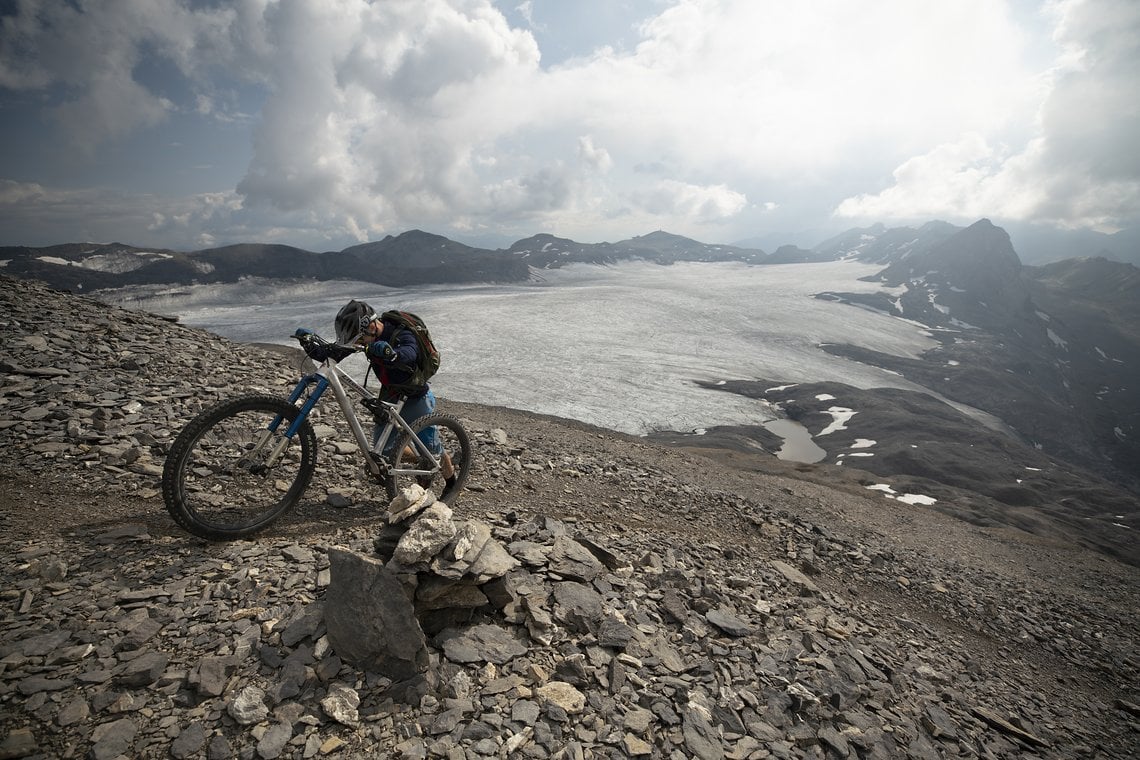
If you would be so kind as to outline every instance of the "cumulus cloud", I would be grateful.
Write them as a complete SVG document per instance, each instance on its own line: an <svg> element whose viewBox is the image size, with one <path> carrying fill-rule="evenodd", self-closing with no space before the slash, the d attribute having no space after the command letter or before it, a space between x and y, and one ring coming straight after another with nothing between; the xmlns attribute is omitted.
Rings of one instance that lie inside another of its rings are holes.
<svg viewBox="0 0 1140 760"><path fill-rule="evenodd" d="M74 3L16 0L14 12L0 19L0 86L14 91L53 89L53 102L47 114L70 145L88 154L106 142L164 122L176 106L167 96L140 81L137 73L152 60L176 67L198 92L200 103L216 98L214 79L219 72L259 75L265 66L257 58L269 52L259 24L270 0L246 0L213 6L193 6L177 0L122 0L110 3L99 0L78 0Z"/></svg>
<svg viewBox="0 0 1140 760"><path fill-rule="evenodd" d="M780 217L802 228L808 215L879 219L1000 217L1053 219L1059 223L1110 225L1137 213L1140 154L1134 92L1138 5L1128 0L1058 0L1048 5L1055 47L1065 55L1047 71L1029 38L1025 7L988 0L920 4L909 0L782 2L778 0L639 0L643 18L630 44L629 10L623 5L619 45L600 44L546 61L539 45L557 30L541 4L515 0L343 0L337 1L75 0L66 4L16 0L16 12L0 18L0 88L44 95L51 116L72 143L89 151L158 129L189 114L224 124L251 120L251 149L229 187L187 194L187 206L141 198L152 233L201 225L208 235L294 236L284 242L364 240L414 227L521 235L546 230L584 240L614 239L660 228L697 237L742 238ZM159 82L145 74L156 67L178 75ZM209 213L208 196L228 199Z"/></svg>
<svg viewBox="0 0 1140 760"><path fill-rule="evenodd" d="M1049 6L1056 19L1055 38L1066 52L1044 81L1047 92L1035 123L1035 133L1016 149L998 147L979 134L969 133L905 161L893 173L893 184L880 192L859 194L840 202L835 213L843 217L881 220L928 218L973 219L985 215L1013 220L1044 222L1060 227L1116 231L1123 224L1140 222L1140 109L1136 108L1137 42L1140 37L1140 6L1128 0L1065 0Z"/></svg>
<svg viewBox="0 0 1140 760"><path fill-rule="evenodd" d="M284 210L339 209L363 237L410 223L440 224L457 215L485 211L501 198L507 212L524 207L519 196L528 192L560 196L557 162L538 165L516 159L513 174L502 176L503 159L492 148L516 120L514 92L537 67L538 54L530 35L509 28L502 16L485 3L417 2L343 2L334 14L321 4L289 4L267 19L279 49L279 65L256 132L253 162L237 190L254 205L267 203Z"/></svg>
<svg viewBox="0 0 1140 760"><path fill-rule="evenodd" d="M775 187L848 161L861 145L928 128L929 121L980 125L1020 96L1021 71L997 82L990 69L1009 70L1012 29L1007 17L979 1L957 10L918 8L908 2L879 3L872 9L838 1L812 10L765 2L693 0L672 5L642 28L643 42L630 53L604 48L547 70L530 32L511 28L490 5L429 0L420 3L344 4L336 15L298 5L269 19L282 52L304 42L304 56L283 55L258 132L254 162L238 189L252 204L269 203L283 209L338 207L365 236L413 222L435 226L478 215L505 225L531 223L543 210L564 223L573 211L577 231L613 224L623 213L655 215L657 225L690 230L743 213L748 193L776 196ZM971 45L987 55L970 56L949 48L946 25L969 26ZM656 165L665 176L646 185L634 167ZM883 30L901 21L924 33L890 36ZM969 83L988 81L983 97L960 95ZM610 175L607 182L593 181L590 169ZM956 66L942 65L953 54Z"/></svg>
<svg viewBox="0 0 1140 760"><path fill-rule="evenodd" d="M64 190L47 188L39 184L0 180L0 237L14 240L14 229L19 227L21 237L27 245L47 245L60 242L58 231L62 226L74 231L66 242L128 242L141 245L189 250L211 246L219 237L226 240L259 239L248 235L278 223L271 215L254 219L243 215L242 199L233 192L199 194L173 199L122 191L105 187ZM135 231L128 241L122 234L124 227Z"/></svg>
<svg viewBox="0 0 1140 760"><path fill-rule="evenodd" d="M646 191L632 193L642 208L654 216L668 217L694 218L703 222L711 222L728 218L736 214L748 204L745 196L722 185L702 186L670 180L662 180Z"/></svg>
<svg viewBox="0 0 1140 760"><path fill-rule="evenodd" d="M880 219L886 218L910 220L945 216L949 210L955 218L976 218L994 210L992 204L996 201L1006 206L1033 206L1037 200L1024 198L1023 192L1028 192L1036 196L1038 188L1024 187L1019 198L1005 198L995 176L1001 171L1001 159L981 135L971 133L957 142L940 145L928 153L907 160L893 172L894 185L877 194L863 194L844 200L838 207L836 213L841 216Z"/></svg>

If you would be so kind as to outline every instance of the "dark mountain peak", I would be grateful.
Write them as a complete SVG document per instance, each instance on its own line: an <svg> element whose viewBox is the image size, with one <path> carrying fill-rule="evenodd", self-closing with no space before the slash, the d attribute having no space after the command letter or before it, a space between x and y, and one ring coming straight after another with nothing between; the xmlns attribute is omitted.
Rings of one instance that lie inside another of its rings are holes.
<svg viewBox="0 0 1140 760"><path fill-rule="evenodd" d="M751 263L760 263L767 255L759 249L740 248L735 246L703 243L680 235L658 230L648 234L620 241L613 245L616 249L662 263L671 263L675 261L745 261Z"/></svg>
<svg viewBox="0 0 1140 760"><path fill-rule="evenodd" d="M686 248L694 246L703 246L704 244L689 238L659 230L618 242L619 245L628 245L636 247L648 247L656 249L667 247Z"/></svg>
<svg viewBox="0 0 1140 760"><path fill-rule="evenodd" d="M1114 312L1117 317L1130 314L1140 325L1140 269L1131 264L1115 261L1102 257L1069 259L1038 267L1026 267L1028 276L1045 286L1066 294L1066 298L1079 299L1091 306Z"/></svg>
<svg viewBox="0 0 1140 760"><path fill-rule="evenodd" d="M238 243L220 247L195 251L190 255L199 256L216 256L246 258L256 258L264 256L295 254L312 254L308 251L284 244L267 243Z"/></svg>
<svg viewBox="0 0 1140 760"><path fill-rule="evenodd" d="M1019 277L1021 265L1008 234L987 219L983 219L964 229L947 225L915 231L908 228L892 229L868 248L877 249L882 247L884 238L909 239L908 243L901 247L902 255L895 257L883 275L887 281L898 283L936 273L959 287L976 286L987 287L987 283L994 281L1004 282Z"/></svg>
<svg viewBox="0 0 1140 760"><path fill-rule="evenodd" d="M443 236L417 229L413 229L401 233L393 238L394 241L404 243L431 243L435 242L444 243L450 243L454 242Z"/></svg>
<svg viewBox="0 0 1140 760"><path fill-rule="evenodd" d="M379 256L385 259L396 257L406 257L417 259L426 256L438 256L471 253L490 253L482 249L477 249L455 241L443 236L418 230L410 230L395 236L389 235L379 241L361 244L344 249L341 253L369 259Z"/></svg>
<svg viewBox="0 0 1140 760"><path fill-rule="evenodd" d="M994 225L987 219L982 219L957 233L952 237L932 249L931 256L944 263L948 261L960 262L987 276L996 276L1004 280L1020 275L1021 263L1014 249L1008 233L1003 229Z"/></svg>
<svg viewBox="0 0 1140 760"><path fill-rule="evenodd" d="M1021 263L1006 232L985 218L965 228L942 227L929 231L923 245L912 245L905 255L896 258L878 277L891 285L908 284L916 301L910 307L943 312L947 319L958 319L977 325L999 326L1007 323L1010 316L1027 317L1032 311L1028 288L1021 276ZM951 230L956 230L946 238L940 236ZM936 320L937 316L930 312L929 317Z"/></svg>
<svg viewBox="0 0 1140 760"><path fill-rule="evenodd" d="M355 278L396 286L433 282L505 282L525 280L530 272L525 263L512 259L503 252L471 247L443 236L419 230L411 230L395 236L390 235L381 240L347 248L329 258L337 261L340 268L348 268L356 271Z"/></svg>

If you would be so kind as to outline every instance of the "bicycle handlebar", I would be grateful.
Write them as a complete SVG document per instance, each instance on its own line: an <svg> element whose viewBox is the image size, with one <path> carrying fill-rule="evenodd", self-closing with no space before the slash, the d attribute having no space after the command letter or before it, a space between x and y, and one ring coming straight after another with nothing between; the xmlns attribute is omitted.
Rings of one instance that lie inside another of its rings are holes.
<svg viewBox="0 0 1140 760"><path fill-rule="evenodd" d="M298 328L292 336L299 342L306 355L315 361L322 362L332 359L338 362L363 349L363 347L345 345L328 341L312 331L304 328Z"/></svg>

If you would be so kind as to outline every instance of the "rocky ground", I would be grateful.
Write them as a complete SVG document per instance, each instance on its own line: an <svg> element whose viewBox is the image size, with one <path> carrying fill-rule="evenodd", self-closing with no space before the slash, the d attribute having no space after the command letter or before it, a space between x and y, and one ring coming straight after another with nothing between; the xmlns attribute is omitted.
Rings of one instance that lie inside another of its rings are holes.
<svg viewBox="0 0 1140 760"><path fill-rule="evenodd" d="M484 609L467 625L432 638L428 677L413 691L344 660L331 646L320 610L330 583L330 551L373 553L385 506L334 435L322 443L316 479L297 511L256 540L210 545L178 530L163 509L158 481L165 448L189 415L211 400L250 390L282 393L295 374L282 354L234 343L157 318L0 277L0 522L3 546L0 618L0 757L448 757L889 758L1134 757L1140 749L1140 658L1136 653L1138 569L1082 546L1005 527L975 525L925 506L903 504L865 486L881 479L847 466L787 464L758 453L671 448L563 420L443 400L473 433L479 454L471 481L455 512L486 522L526 569L527 623ZM551 559L568 541L607 560L586 580Z"/></svg>
<svg viewBox="0 0 1140 760"><path fill-rule="evenodd" d="M933 499L932 508L981 526L1014 527L1030 533L1076 542L1140 566L1140 544L1134 539L1140 523L1137 495L1126 488L1041 451L991 419L984 424L930 394L891 388L861 389L835 382L786 384L773 380L706 383L708 388L764 400L813 432L813 442L823 449L823 463L858 469L872 486L888 478L895 495L912 494ZM778 452L784 441L760 426L715 427L699 434L657 433L655 439L678 447L705 441L705 446Z"/></svg>

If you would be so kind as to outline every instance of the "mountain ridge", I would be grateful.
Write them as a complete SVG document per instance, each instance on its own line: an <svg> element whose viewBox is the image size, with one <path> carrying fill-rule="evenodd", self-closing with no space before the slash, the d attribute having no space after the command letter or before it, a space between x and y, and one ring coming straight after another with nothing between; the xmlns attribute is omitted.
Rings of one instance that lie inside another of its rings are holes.
<svg viewBox="0 0 1140 760"><path fill-rule="evenodd" d="M625 260L644 260L666 265L681 261L708 262L739 261L753 266L851 259L889 266L923 253L966 228L934 220L916 228L875 226L848 230L807 250L788 243L769 253L761 249L702 242L660 230L616 242L581 243L544 232L522 239L503 249L475 248L423 230L411 230L337 251L315 252L281 244L243 243L187 252L139 247L121 243L68 243L45 247L8 246L0 249L0 267L12 276L38 278L57 288L82 292L144 284L177 286L199 283L234 282L246 276L286 279L354 279L389 286L469 282L523 282L539 271L577 263L610 264Z"/></svg>

